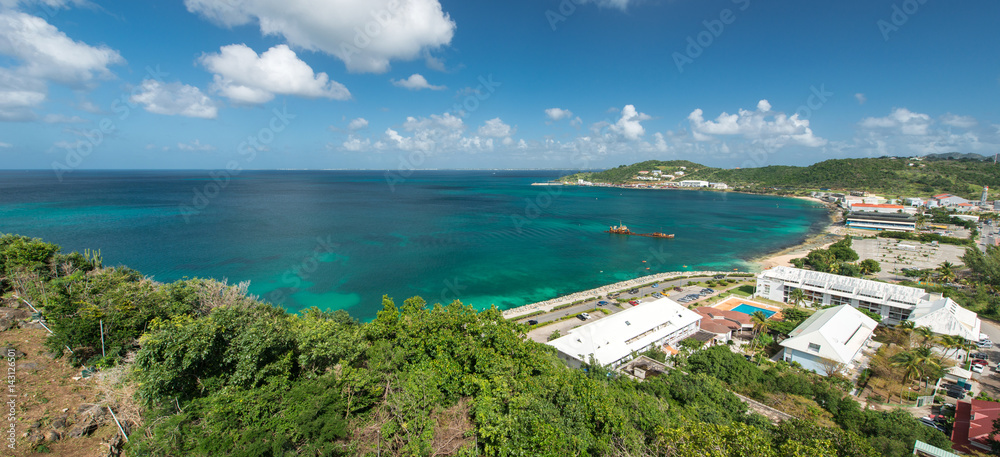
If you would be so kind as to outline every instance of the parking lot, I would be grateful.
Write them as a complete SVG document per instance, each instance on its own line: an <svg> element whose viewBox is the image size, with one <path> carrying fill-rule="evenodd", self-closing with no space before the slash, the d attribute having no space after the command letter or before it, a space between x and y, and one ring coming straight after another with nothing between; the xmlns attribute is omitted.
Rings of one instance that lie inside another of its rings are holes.
<svg viewBox="0 0 1000 457"><path fill-rule="evenodd" d="M928 243L924 244L917 241L876 238L854 240L852 247L858 253L860 260L873 259L880 263L881 271L876 277L883 280L896 279L902 273L893 273L905 269L931 269L936 268L946 261L955 264L962 264L961 256L965 254L965 247L945 244L934 246Z"/></svg>
<svg viewBox="0 0 1000 457"><path fill-rule="evenodd" d="M543 325L528 332L528 338L538 342L546 342L553 331L558 330L563 336L570 330L609 315L602 312L590 312L591 318L585 321L576 318L564 319L567 317L590 311L596 308L607 310L611 315L634 305L627 302L621 304L615 299L602 298L593 299L565 308L553 311L545 314L517 319L518 322L531 325L552 323L548 325ZM654 294L670 298L690 307L703 300L716 296L723 291L744 284L740 282L728 284L723 288L716 287L714 293L703 296L699 293L707 287L703 285L685 285L699 279L688 279L669 281L635 289L634 292L622 291L616 298L638 303L654 301L660 298ZM700 298L687 301L681 301L684 297L697 294ZM699 278L703 280L712 278Z"/></svg>

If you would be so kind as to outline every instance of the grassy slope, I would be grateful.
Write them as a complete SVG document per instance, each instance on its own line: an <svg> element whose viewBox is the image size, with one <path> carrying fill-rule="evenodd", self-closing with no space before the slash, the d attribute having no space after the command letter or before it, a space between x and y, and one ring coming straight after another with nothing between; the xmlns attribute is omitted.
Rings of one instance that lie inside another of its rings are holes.
<svg viewBox="0 0 1000 457"><path fill-rule="evenodd" d="M624 183L640 170L662 169L671 172L682 166L688 167L683 179L701 179L716 182L724 182L736 188L760 189L774 187L792 189L814 189L861 190L894 196L899 195L906 196L927 195L945 192L972 199L978 199L983 184L995 188L1000 185L1000 167L990 161L984 162L961 160L927 160L920 162L911 162L905 159L873 158L869 159L839 159L829 160L806 167L781 166L741 169L725 169L713 168L687 161L648 161L594 173L582 173L569 177L574 180L578 177L599 182ZM910 167L909 163L926 165Z"/></svg>

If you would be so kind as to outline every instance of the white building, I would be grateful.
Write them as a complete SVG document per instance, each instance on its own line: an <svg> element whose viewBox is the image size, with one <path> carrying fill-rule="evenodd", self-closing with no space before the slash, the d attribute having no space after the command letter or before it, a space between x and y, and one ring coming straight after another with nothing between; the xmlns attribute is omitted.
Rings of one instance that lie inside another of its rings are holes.
<svg viewBox="0 0 1000 457"><path fill-rule="evenodd" d="M630 360L633 352L640 353L652 347L671 345L698 332L702 316L667 298L662 298L655 301L641 304L570 330L567 335L547 343L557 349L559 358L569 366L574 368L588 362L591 356L602 365L617 366Z"/></svg>
<svg viewBox="0 0 1000 457"><path fill-rule="evenodd" d="M976 313L962 307L947 297L932 301L925 301L918 305L910 315L909 320L913 322L915 327L929 327L935 334L959 336L969 341L979 341L981 330L981 322Z"/></svg>
<svg viewBox="0 0 1000 457"><path fill-rule="evenodd" d="M903 213L904 214L913 215L917 213L917 208L911 206L907 206L891 204L877 204L857 203L852 203L847 207L853 211L876 213L895 214Z"/></svg>
<svg viewBox="0 0 1000 457"><path fill-rule="evenodd" d="M840 371L841 368L852 369L854 362L871 339L877 322L847 304L816 312L791 332L788 339L783 340L780 344L783 348L781 356L786 362L797 362L804 368L825 375L832 374L831 370Z"/></svg>
<svg viewBox="0 0 1000 457"><path fill-rule="evenodd" d="M725 183L710 183L710 187L714 189L717 189L724 190L728 189L728 185Z"/></svg>
<svg viewBox="0 0 1000 457"><path fill-rule="evenodd" d="M821 306L834 305L849 305L855 308L868 310L882 316L885 323L894 325L906 320L913 320L916 326L929 326L935 333L960 336L972 340L977 340L981 322L975 313L962 308L953 301L940 295L928 293L922 289L814 271L785 267L776 267L758 274L755 295L778 301L787 302L790 292L795 289L802 289L807 301ZM944 313L950 313L959 324L949 321Z"/></svg>
<svg viewBox="0 0 1000 457"><path fill-rule="evenodd" d="M911 232L916 231L916 227L917 219L911 215L900 213L881 213L858 211L849 213L845 221L845 225L850 228L879 231L898 231Z"/></svg>
<svg viewBox="0 0 1000 457"><path fill-rule="evenodd" d="M676 176L682 176L686 173L682 171L675 171L673 174Z"/></svg>
<svg viewBox="0 0 1000 457"><path fill-rule="evenodd" d="M682 187L709 187L710 183L708 181L698 180L683 180L685 181L680 181L679 185Z"/></svg>
<svg viewBox="0 0 1000 457"><path fill-rule="evenodd" d="M916 197L914 198L906 198L905 201L908 205L916 207L924 206L925 202L922 198Z"/></svg>

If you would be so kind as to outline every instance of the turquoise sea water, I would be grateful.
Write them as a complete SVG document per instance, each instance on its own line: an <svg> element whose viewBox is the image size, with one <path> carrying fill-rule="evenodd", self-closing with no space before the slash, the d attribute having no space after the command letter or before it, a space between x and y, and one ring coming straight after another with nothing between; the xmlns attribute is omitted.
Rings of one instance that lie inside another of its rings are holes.
<svg viewBox="0 0 1000 457"><path fill-rule="evenodd" d="M230 282L251 281L250 291L294 311L312 306L346 310L359 319L372 319L385 293L400 301L416 294L433 303L458 299L482 309L492 304L508 308L643 275L666 271L747 268L749 259L790 246L823 229L828 220L825 209L804 200L730 193L672 190L663 191L530 186L566 173L558 171L420 171L398 180L378 171L245 171L234 177L213 179L207 171L72 171L60 183L51 171L0 171L0 232L29 235L62 245L65 251L100 248L107 265L124 264L164 282L187 277L227 278ZM637 232L674 232L675 240L613 235L602 232L620 221Z"/></svg>

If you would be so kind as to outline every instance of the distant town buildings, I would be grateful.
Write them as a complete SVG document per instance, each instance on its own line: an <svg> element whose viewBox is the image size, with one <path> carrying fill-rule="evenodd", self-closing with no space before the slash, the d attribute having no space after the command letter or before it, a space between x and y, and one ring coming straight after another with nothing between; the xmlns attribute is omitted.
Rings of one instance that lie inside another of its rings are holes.
<svg viewBox="0 0 1000 457"><path fill-rule="evenodd" d="M680 181L679 185L682 187L709 187L710 185L709 181L697 180L683 180L685 181Z"/></svg>
<svg viewBox="0 0 1000 457"><path fill-rule="evenodd" d="M849 305L845 304L839 306L818 311L793 330L780 344L783 348L781 358L787 362L797 362L805 369L812 370L820 374L829 375L853 368L853 364L871 339L877 322Z"/></svg>
<svg viewBox="0 0 1000 457"><path fill-rule="evenodd" d="M884 323L893 325L909 320L931 328L934 333L959 336L970 341L980 340L981 321L976 314L963 308L949 298L927 292L922 289L808 270L786 267L776 267L760 273L757 277L755 295L778 301L788 303L791 290L800 289L804 292L807 301L819 306L838 305L849 305L855 308L868 310L881 316Z"/></svg>
<svg viewBox="0 0 1000 457"><path fill-rule="evenodd" d="M589 362L592 356L597 363L615 367L631 360L633 353L640 353L653 347L674 346L677 342L698 332L702 316L667 298L663 298L638 305L570 330L567 335L547 343L556 348L559 358L569 366L575 368Z"/></svg>
<svg viewBox="0 0 1000 457"><path fill-rule="evenodd" d="M850 212L846 218L845 223L846 227L866 230L885 231L895 231L912 232L916 231L916 218L907 214L899 213L857 212Z"/></svg>

